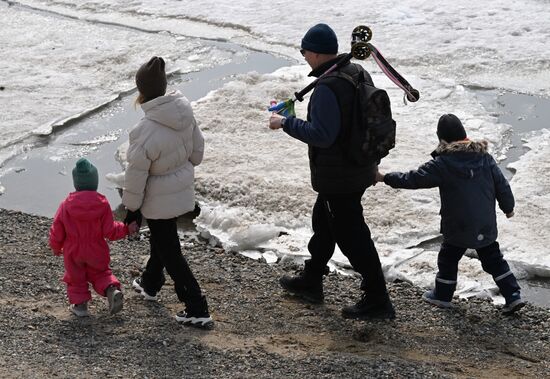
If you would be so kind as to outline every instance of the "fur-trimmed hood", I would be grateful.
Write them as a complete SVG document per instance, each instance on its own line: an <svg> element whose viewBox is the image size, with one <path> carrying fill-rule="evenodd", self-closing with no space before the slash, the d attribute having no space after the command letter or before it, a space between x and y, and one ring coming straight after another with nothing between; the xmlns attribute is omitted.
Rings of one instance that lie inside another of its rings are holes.
<svg viewBox="0 0 550 379"><path fill-rule="evenodd" d="M444 163L448 170L455 175L464 178L473 178L481 172L486 161L484 157L488 152L488 142L484 140L478 141L464 140L448 143L442 140L434 152L432 152L432 157L437 160Z"/></svg>
<svg viewBox="0 0 550 379"><path fill-rule="evenodd" d="M484 154L488 152L488 143L486 140L476 141L466 140L448 143L442 140L432 154L433 157L441 155L451 154L458 153L473 153Z"/></svg>

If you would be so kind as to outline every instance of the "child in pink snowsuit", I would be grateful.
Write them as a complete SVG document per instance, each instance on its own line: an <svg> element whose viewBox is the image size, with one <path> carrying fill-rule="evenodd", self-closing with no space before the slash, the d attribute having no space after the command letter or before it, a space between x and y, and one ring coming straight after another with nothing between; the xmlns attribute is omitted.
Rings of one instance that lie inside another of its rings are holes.
<svg viewBox="0 0 550 379"><path fill-rule="evenodd" d="M105 196L97 192L98 182L98 176L97 169L86 159L80 158L72 172L73 180L76 191L71 193L59 206L50 229L49 243L55 255L63 255L64 259L65 273L63 279L67 286L68 297L71 304L69 309L77 316L88 316L87 303L92 298L88 283L91 283L98 294L107 297L111 314L119 312L123 306L123 295L120 289L120 283L109 268L110 258L109 249L106 239L111 241L121 239L136 232L138 228L136 222L127 226L121 222L114 221L110 205Z"/></svg>

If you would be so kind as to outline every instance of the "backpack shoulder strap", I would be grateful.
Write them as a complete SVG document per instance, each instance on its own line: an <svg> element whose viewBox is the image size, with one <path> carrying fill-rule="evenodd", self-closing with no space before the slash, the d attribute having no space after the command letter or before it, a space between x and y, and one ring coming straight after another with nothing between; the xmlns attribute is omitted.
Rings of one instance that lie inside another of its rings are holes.
<svg viewBox="0 0 550 379"><path fill-rule="evenodd" d="M339 78L345 80L350 83L354 88L357 84L356 80L350 75L341 71L333 71L325 76L323 79L325 78L329 79L330 78Z"/></svg>
<svg viewBox="0 0 550 379"><path fill-rule="evenodd" d="M343 79L350 83L353 87L357 87L360 84L365 82L370 85L373 85L370 82L370 77L367 72L369 79L368 81L365 75L365 71L360 65L354 64L349 65L353 69L349 69L346 71L355 71L353 72L345 72L342 70L334 71L326 75L324 78L338 78Z"/></svg>

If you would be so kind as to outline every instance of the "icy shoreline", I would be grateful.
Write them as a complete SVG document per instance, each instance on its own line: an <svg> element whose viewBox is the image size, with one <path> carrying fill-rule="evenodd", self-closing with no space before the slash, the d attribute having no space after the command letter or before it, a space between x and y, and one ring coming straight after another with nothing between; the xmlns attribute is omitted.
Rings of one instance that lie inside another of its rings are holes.
<svg viewBox="0 0 550 379"><path fill-rule="evenodd" d="M510 125L499 121L494 112L488 111L472 93L471 87L501 88L549 96L548 6L536 1L497 0L488 7L480 3L464 4L448 1L434 4L404 1L389 9L383 0L372 1L368 8L344 1L336 11L330 3L285 2L294 12L281 12L276 22L267 22L274 12L272 3L258 3L243 13L234 2L197 0L192 8L179 1L158 2L86 0L0 2L7 23L3 27L6 53L2 71L5 89L0 98L7 111L0 137L12 138L55 119L78 113L132 85L132 73L146 55L162 55L183 72L196 71L241 57L243 51L212 46L210 42L224 38L252 48L299 58L298 46L306 25L324 21L335 27L344 51L353 25L367 23L372 26L375 34L373 42L408 80L421 90L422 101L404 108L401 95L370 60L363 62L379 86L389 90L398 126L398 146L382 164L381 170L407 170L425 161L435 142L434 124L441 113L453 112L463 119L472 138L487 138L497 160L505 157L510 143L502 136L511 132ZM218 228L241 250L268 244L267 251L283 251L305 256L311 208L315 195L310 188L305 145L266 128L266 106L271 98L283 99L309 82L306 64L285 68L266 75L253 73L231 77L229 83L194 103L198 120L206 135L208 152L204 164L197 171L197 193L204 204L220 208L212 220L198 219L215 234ZM395 191L379 186L368 190L364 201L366 218L373 231L380 254L391 275L411 277L424 287L433 281L436 248L410 247L439 234L438 199L436 191ZM534 150L513 165L518 171L511 184L519 201L515 219L509 220L499 217L503 250L519 275L547 274L548 208L548 138L544 133L526 137ZM22 179L14 191L30 188L36 202L49 201L71 186L67 168L73 164L68 160L75 151L103 161L107 144L82 147L67 134L59 137L54 158L48 155L50 145L21 155L22 166L3 166L2 175L33 168L52 170L30 178L45 182L58 171L56 190L35 191ZM482 293L492 296L491 281L476 262L464 261L462 294ZM125 129L115 124L112 131L106 132L103 141L119 136ZM296 111L304 117L306 103L299 103ZM294 23L295 13L303 15L303 23ZM94 128L103 121L96 119L85 126ZM45 157L62 163L40 162ZM225 229L213 227L216 218ZM25 179L25 172L9 178ZM513 15L516 22L510 29L509 18ZM114 116L100 112L107 120ZM11 157L16 152L1 151ZM8 187L3 179L0 189Z"/></svg>
<svg viewBox="0 0 550 379"><path fill-rule="evenodd" d="M306 248L310 233L310 214L315 195L310 189L307 156L305 146L283 134L270 131L266 126L267 114L262 100L273 94L281 97L308 82L306 66L301 65L282 68L270 74L240 74L223 86L193 103L198 121L207 139L205 163L197 168L197 191L204 212L196 220L200 230L211 235L228 250L238 251L249 257L262 258L269 262L281 260L302 260L309 255ZM364 199L365 215L374 237L388 280L398 279L410 282L420 287L430 287L434 281L437 246L421 247L415 246L439 235L438 198L437 191L395 191L381 184L368 190ZM507 146L501 134L510 126L497 123L495 116L488 116L473 94L450 81L440 83L422 80L424 88L437 88L429 96L427 104L405 107L399 103L394 106L399 136L398 146L383 163L380 169L387 170L415 168L410 162L423 163L436 140L427 119L418 119L414 113L432 107L444 107L448 101L461 109L469 109L470 113L465 115L465 124L472 136L489 136L493 141L492 148L500 148L498 155L504 156ZM546 256L542 255L537 263L529 253L530 244L518 237L511 239L510 235L517 235L517 228L513 227L505 235L502 228L515 220L499 219L503 252L520 278L527 278L535 275L548 277ZM479 262L465 258L462 262L458 293L462 297L477 296L494 298L496 302L502 302L490 277L482 271ZM535 149L537 154L526 155L527 163L520 160L516 164L522 172L537 172L529 167L539 165L539 170L544 170L545 165L529 159L542 159L548 137L544 130ZM512 186L524 191L537 188L537 181L527 175L520 176L517 185L512 180ZM350 265L338 250L331 265L339 271L346 271ZM379 73L374 72L375 81L386 88L397 98L398 89L392 88ZM236 102L250 105L243 111L234 113ZM305 102L297 105L297 112L304 112ZM541 206L533 199L533 212ZM269 155L261 153L264 146L270 149ZM123 149L117 153L121 161L124 154ZM521 233L529 237L529 227ZM525 219L519 210L516 217Z"/></svg>

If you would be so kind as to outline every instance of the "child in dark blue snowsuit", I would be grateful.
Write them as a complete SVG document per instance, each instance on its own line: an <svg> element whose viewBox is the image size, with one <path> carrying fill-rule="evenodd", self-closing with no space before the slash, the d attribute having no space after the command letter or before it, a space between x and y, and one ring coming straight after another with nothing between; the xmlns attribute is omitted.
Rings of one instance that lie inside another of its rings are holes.
<svg viewBox="0 0 550 379"><path fill-rule="evenodd" d="M438 257L438 272L436 276L435 289L425 293L423 299L440 307L451 307L451 302L457 283L458 264L467 248L476 249L484 271L492 275L506 302L503 310L503 314L512 314L526 304L520 297L520 288L514 275L500 251L497 240L497 227L495 207L495 199L508 218L513 216L515 202L510 186L493 158L487 151L487 141L476 142L468 140L463 125L455 115L447 114L440 117L437 129L440 144L432 154L433 159L418 168L407 173L392 172L385 175L377 173L377 179L394 188L414 189L439 187L441 199L441 230L443 241Z"/></svg>

